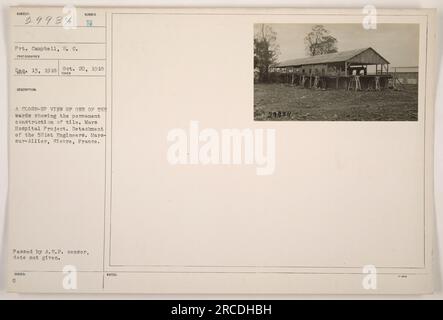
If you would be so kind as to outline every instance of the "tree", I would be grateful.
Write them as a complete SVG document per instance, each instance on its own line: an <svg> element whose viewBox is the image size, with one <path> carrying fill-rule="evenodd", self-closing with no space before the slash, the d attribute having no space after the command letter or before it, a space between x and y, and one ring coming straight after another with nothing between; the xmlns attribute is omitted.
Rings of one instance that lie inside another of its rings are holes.
<svg viewBox="0 0 443 320"><path fill-rule="evenodd" d="M312 56L324 54L337 52L337 40L335 37L331 36L329 31L322 25L315 25L312 29L312 31L307 34L304 40L305 41L306 51L308 55Z"/></svg>
<svg viewBox="0 0 443 320"><path fill-rule="evenodd" d="M277 38L276 33L271 26L264 24L260 24L255 27L254 38L254 70L257 69L259 74L259 82L265 82L269 80L269 67L276 62L279 54L279 47L276 41Z"/></svg>

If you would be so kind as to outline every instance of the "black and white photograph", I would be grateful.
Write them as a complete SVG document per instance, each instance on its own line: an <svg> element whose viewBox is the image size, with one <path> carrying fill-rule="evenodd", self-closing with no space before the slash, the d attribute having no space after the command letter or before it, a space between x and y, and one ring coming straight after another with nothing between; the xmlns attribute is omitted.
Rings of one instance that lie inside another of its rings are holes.
<svg viewBox="0 0 443 320"><path fill-rule="evenodd" d="M362 24L254 24L254 121L418 121L419 44L419 24L380 24L367 28Z"/></svg>
<svg viewBox="0 0 443 320"><path fill-rule="evenodd" d="M398 3L391 1L309 1L290 0L278 5L257 1L215 2L208 6L192 1L163 0L162 4L149 0L118 4L108 1L79 0L74 4L40 0L25 6L17 0L3 0L0 28L0 70L0 145L0 300L44 299L167 300L144 309L149 319L198 319L250 318L279 319L298 312L291 300L443 299L443 201L443 89L443 47L441 40L443 2L435 0ZM286 308L274 299L287 301Z"/></svg>

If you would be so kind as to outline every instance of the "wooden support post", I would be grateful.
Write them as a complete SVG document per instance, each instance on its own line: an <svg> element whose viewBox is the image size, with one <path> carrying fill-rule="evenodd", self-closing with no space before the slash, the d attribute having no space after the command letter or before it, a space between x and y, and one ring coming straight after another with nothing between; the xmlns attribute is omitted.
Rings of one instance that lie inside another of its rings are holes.
<svg viewBox="0 0 443 320"><path fill-rule="evenodd" d="M361 90L360 76L355 76L355 91L360 90Z"/></svg>
<svg viewBox="0 0 443 320"><path fill-rule="evenodd" d="M319 76L316 75L314 79L314 83L313 85L314 89L318 89L319 83L320 79L319 81Z"/></svg>
<svg viewBox="0 0 443 320"><path fill-rule="evenodd" d="M377 76L375 78L375 89L376 91L380 91L380 78L381 77Z"/></svg>
<svg viewBox="0 0 443 320"><path fill-rule="evenodd" d="M339 76L337 76L336 79L336 89L340 88L339 87Z"/></svg>

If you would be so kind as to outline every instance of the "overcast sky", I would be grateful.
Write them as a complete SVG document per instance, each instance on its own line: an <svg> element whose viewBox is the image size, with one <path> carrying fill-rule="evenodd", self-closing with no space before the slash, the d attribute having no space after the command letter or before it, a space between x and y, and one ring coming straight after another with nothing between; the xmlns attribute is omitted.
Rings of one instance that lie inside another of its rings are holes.
<svg viewBox="0 0 443 320"><path fill-rule="evenodd" d="M363 28L362 24L323 24L337 40L338 51L342 51L368 47L372 47L380 54L390 62L392 67L405 66L418 66L419 42L419 24L378 24L376 30L367 30ZM306 56L304 38L314 25L308 24L269 24L277 34L277 42L280 47L280 52L279 61L304 57Z"/></svg>

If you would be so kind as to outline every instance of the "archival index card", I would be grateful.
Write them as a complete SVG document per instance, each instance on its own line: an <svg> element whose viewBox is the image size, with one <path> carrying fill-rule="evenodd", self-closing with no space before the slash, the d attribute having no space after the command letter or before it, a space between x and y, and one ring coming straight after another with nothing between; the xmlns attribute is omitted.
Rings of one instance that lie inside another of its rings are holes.
<svg viewBox="0 0 443 320"><path fill-rule="evenodd" d="M399 293L416 294L432 292L433 202L432 161L435 52L435 14L433 10L376 10L238 9L147 9L52 7L13 7L10 11L10 153L8 287L15 292L219 293L356 293L360 294Z"/></svg>

